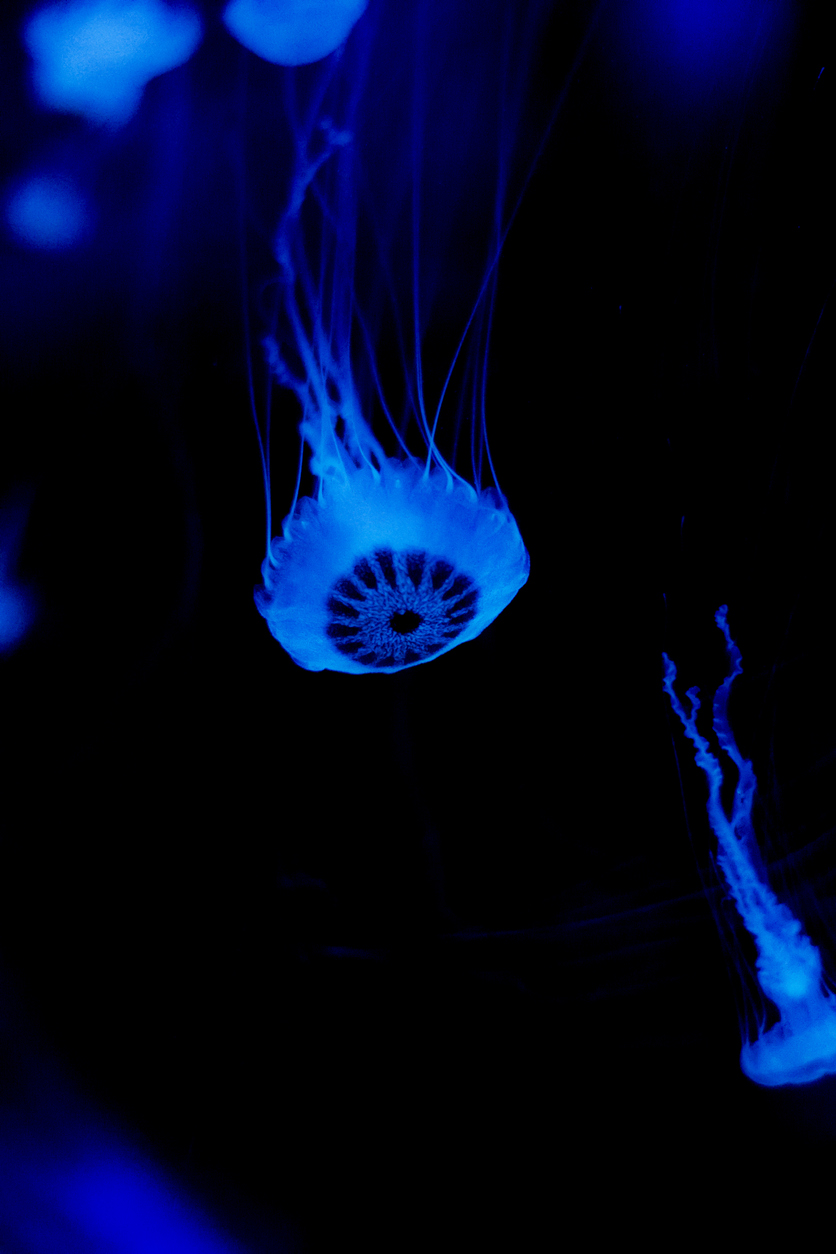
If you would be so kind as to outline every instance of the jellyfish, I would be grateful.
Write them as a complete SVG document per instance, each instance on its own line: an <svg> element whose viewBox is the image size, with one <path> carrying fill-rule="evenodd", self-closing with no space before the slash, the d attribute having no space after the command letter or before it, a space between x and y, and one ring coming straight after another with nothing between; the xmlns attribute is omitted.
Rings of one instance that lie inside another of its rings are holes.
<svg viewBox="0 0 836 1254"><path fill-rule="evenodd" d="M247 48L267 60L279 65L300 65L315 62L330 54L343 42L366 7L368 0L230 0L223 13L223 20L229 31Z"/></svg>
<svg viewBox="0 0 836 1254"><path fill-rule="evenodd" d="M45 108L78 113L94 124L117 128L129 120L138 109L145 85L150 79L186 62L202 40L202 22L191 5L172 6L162 0L65 0L38 7L25 24L23 36L33 62L33 83L37 97Z"/></svg>
<svg viewBox="0 0 836 1254"><path fill-rule="evenodd" d="M75 181L68 177L51 171L39 171L19 180L7 196L5 208L6 223L12 235L21 243L28 247L48 251L59 251L75 246L87 238L92 228L93 214L88 200Z"/></svg>
<svg viewBox="0 0 836 1254"><path fill-rule="evenodd" d="M724 637L731 669L713 697L713 728L719 744L737 768L738 778L729 814L722 801L723 769L695 723L700 705L697 688L688 689L689 710L684 707L675 693L676 666L665 653L663 686L688 738L694 743L696 761L705 774L709 786L708 815L718 843L718 865L744 925L757 947L756 973L760 988L778 1012L778 1019L768 1028L762 1015L756 1037L742 1043L741 1068L748 1077L764 1087L808 1083L836 1072L836 999L828 986L820 953L789 908L778 900L759 868L760 861L751 817L757 783L752 763L741 755L728 720L728 700L733 681L742 671L741 654L730 633L727 620L728 606L720 606L714 618Z"/></svg>
<svg viewBox="0 0 836 1254"><path fill-rule="evenodd" d="M445 241L430 240L419 201L435 159L423 122L427 87L404 81L402 91L411 97L412 115L389 133L390 153L376 151L380 125L370 118L364 91L387 64L386 45L369 37L367 12L358 22L343 53L334 55L324 86L300 107L294 70L284 70L295 154L293 172L272 248L278 275L274 324L264 341L273 378L296 396L301 412L299 429L314 487L302 496L299 483L279 536L271 537L269 429L259 427L268 506L267 550L255 601L272 634L301 668L358 674L391 673L429 661L478 636L505 609L529 577L529 559L520 531L496 477L488 443L485 410L486 361L497 264L510 215L503 216L506 172L500 174L485 266L446 369L431 402L423 360L427 279L440 265L427 246L443 251ZM405 384L400 421L393 416L377 355L376 332L396 324ZM457 436L468 434L473 474L465 475L442 449L439 432L455 405L458 390ZM388 159L393 170L386 209L362 199ZM362 274L375 250L386 301L365 300ZM419 5L417 31L404 24L401 52L412 38L420 55L432 14ZM390 251L406 219L410 255ZM411 288L405 313L395 292L408 270ZM379 413L385 434L375 434L371 412ZM464 153L470 135L465 128L459 146ZM478 203L479 186L471 189L472 205Z"/></svg>

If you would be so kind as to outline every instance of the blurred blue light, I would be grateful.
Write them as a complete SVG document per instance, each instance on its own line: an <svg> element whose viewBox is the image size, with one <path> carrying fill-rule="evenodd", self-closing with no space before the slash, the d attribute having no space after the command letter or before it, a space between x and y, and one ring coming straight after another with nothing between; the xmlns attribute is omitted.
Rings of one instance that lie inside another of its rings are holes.
<svg viewBox="0 0 836 1254"><path fill-rule="evenodd" d="M47 108L78 113L95 123L119 127L135 113L147 81L187 61L203 38L200 16L188 5L173 7L156 0L66 0L39 8L24 26L23 38L33 61L33 83L40 102Z"/></svg>
<svg viewBox="0 0 836 1254"><path fill-rule="evenodd" d="M91 214L87 200L68 177L46 173L32 176L17 185L6 200L6 222L13 235L22 243L33 248L49 250L62 250L78 244L88 237L92 228Z"/></svg>
<svg viewBox="0 0 836 1254"><path fill-rule="evenodd" d="M233 1246L214 1232L202 1216L145 1166L125 1153L91 1158L56 1175L55 1194L59 1208L93 1244L92 1249L111 1250L120 1254L232 1254Z"/></svg>
<svg viewBox="0 0 836 1254"><path fill-rule="evenodd" d="M313 63L326 57L342 44L366 8L367 0L230 0L222 16L228 29L243 46L269 62L289 66Z"/></svg>

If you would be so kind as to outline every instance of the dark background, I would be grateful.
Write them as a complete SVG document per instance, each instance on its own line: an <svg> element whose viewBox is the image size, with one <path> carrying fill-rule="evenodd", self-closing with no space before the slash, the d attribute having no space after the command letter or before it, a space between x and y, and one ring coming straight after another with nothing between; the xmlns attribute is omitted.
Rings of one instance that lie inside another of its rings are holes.
<svg viewBox="0 0 836 1254"><path fill-rule="evenodd" d="M2 489L29 502L19 577L36 590L41 612L27 639L2 661L3 791L2 952L8 990L9 1075L29 1030L99 1108L109 1110L264 1249L278 1248L281 1215L315 1248L340 1248L347 1232L399 1233L456 1199L434 1243L476 1249L473 1225L508 1209L518 1224L546 1209L554 1223L516 1248L553 1248L569 1220L627 1228L656 1214L659 1190L692 1214L747 1180L770 1205L797 1165L834 1162L836 1081L771 1092L749 1084L738 1067L747 942L722 910L699 773L661 694L660 651L675 657L683 683L711 692L725 672L714 612L725 601L746 669L732 696L731 719L762 786L756 821L775 890L799 913L836 977L833 820L832 444L833 104L825 21L815 4L707 5L703 28L686 5L555 3L531 61L515 186L566 89L502 256L490 365L489 430L501 481L531 554L531 581L479 640L396 677L304 673L273 642L251 601L263 548L263 492L247 389L245 307L261 406L257 313L282 137L281 71L241 52L206 8L206 40L187 66L150 83L137 118L112 136L33 107L14 21L5 22L2 125L6 176L42 158L65 163L92 190L100 221L92 242L60 256L4 242ZM293 398L275 394L275 493L279 518L292 497L296 452ZM474 157L474 221L493 195ZM467 197L450 216L451 233L467 222ZM452 285L453 309L473 299Z"/></svg>

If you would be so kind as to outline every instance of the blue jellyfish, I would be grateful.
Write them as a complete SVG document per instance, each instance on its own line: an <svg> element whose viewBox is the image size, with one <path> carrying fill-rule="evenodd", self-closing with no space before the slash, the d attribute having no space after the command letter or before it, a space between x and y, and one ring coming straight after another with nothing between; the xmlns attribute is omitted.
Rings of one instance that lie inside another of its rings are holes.
<svg viewBox="0 0 836 1254"><path fill-rule="evenodd" d="M188 4L173 6L161 0L63 0L38 7L25 23L23 37L33 62L33 83L37 97L46 108L77 113L96 124L117 128L129 120L138 108L145 85L151 79L187 61L202 39L202 23L196 11Z"/></svg>
<svg viewBox="0 0 836 1254"><path fill-rule="evenodd" d="M488 254L448 368L430 404L422 360L424 265L432 271L437 259L419 255L428 242L419 202L426 142L422 128L423 88L414 91L411 130L391 142L408 152L403 180L402 216L409 219L409 262L393 261L384 248L395 229L368 213L375 223L373 240L360 207L369 167L359 157L374 146L364 131L363 75L353 72L338 125L321 101L331 101L329 80L298 122L299 104L291 98L287 111L294 127L295 167L272 250L279 276L275 326L265 341L272 375L295 395L301 408L300 430L314 484L311 495L296 495L279 537L270 537L269 431L262 432L262 453L268 502L268 543L255 603L273 635L301 668L358 674L391 673L426 662L479 635L509 603L527 580L530 562L519 528L497 483L487 443L484 402L487 344L498 256L509 219L502 220L500 193ZM374 338L386 322L397 324L405 385L401 421L395 421L381 377ZM458 387L457 432L468 426L474 475L467 478L441 449L439 435ZM358 273L373 246L390 300L385 314L364 304ZM409 310L403 316L391 294L408 265L410 276ZM471 352L471 399L462 403L460 363ZM371 43L369 78L383 69L385 49ZM373 409L383 416L386 434L378 438L370 422ZM347 42L365 37L366 13ZM489 468L492 483L481 487L482 466ZM339 53L327 73L338 76Z"/></svg>
<svg viewBox="0 0 836 1254"><path fill-rule="evenodd" d="M313 63L334 52L345 39L366 8L367 0L230 0L223 13L223 22L244 47L275 64L291 66Z"/></svg>
<svg viewBox="0 0 836 1254"><path fill-rule="evenodd" d="M73 179L63 175L48 171L40 171L18 181L8 194L5 207L6 223L13 236L25 246L50 251L59 251L82 243L91 233L93 216L88 200Z"/></svg>
<svg viewBox="0 0 836 1254"><path fill-rule="evenodd" d="M664 688L688 738L694 743L696 760L706 776L709 788L708 815L719 846L717 861L738 911L757 948L756 972L760 988L778 1012L778 1019L767 1028L765 1016L761 1014L758 1035L742 1044L741 1068L753 1081L766 1086L807 1083L836 1072L836 1001L827 984L820 954L788 907L779 901L758 869L760 862L751 815L757 784L752 763L741 755L728 720L728 699L733 680L742 672L741 653L730 635L725 604L714 618L724 635L731 670L714 695L713 726L719 745L736 766L739 775L729 815L720 796L724 779L722 767L697 727L696 719L700 704L696 687L688 690L690 710L684 708L673 689L677 668L664 653Z"/></svg>

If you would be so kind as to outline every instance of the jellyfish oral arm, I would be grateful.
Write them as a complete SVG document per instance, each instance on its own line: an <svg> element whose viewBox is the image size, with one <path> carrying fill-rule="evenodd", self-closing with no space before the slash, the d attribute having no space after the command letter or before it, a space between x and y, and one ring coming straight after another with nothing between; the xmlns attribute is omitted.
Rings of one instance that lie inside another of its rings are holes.
<svg viewBox="0 0 836 1254"><path fill-rule="evenodd" d="M708 817L718 843L718 863L746 929L755 940L758 955L756 965L759 986L779 1011L780 1019L766 1031L762 1028L755 1040L743 1043L740 1067L753 1081L768 1086L806 1083L836 1072L836 1001L824 985L821 955L788 907L780 902L756 869L757 848L751 814L757 783L752 764L741 755L731 730L727 710L730 687L742 669L740 653L728 630L726 605L714 617L724 636L731 666L713 701L713 726L719 744L739 770L730 817L722 803L723 769L696 725L700 704L696 687L687 691L689 706L686 710L675 692L676 666L665 653L663 685L674 711L695 748L695 760L705 774L709 786Z"/></svg>

